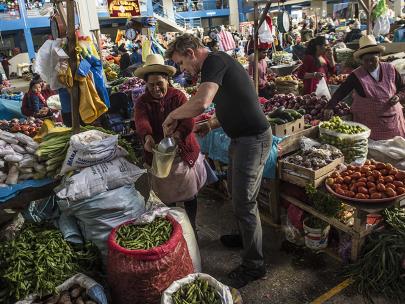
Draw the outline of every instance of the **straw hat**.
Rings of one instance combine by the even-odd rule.
[[[356,59],[358,59],[363,55],[369,53],[382,53],[385,51],[385,47],[381,45],[378,45],[373,35],[368,35],[361,37],[359,40],[359,49],[353,54]]]
[[[150,73],[154,73],[159,72],[164,73],[170,76],[173,76],[176,72],[176,68],[168,65],[165,65],[164,60],[164,59],[161,55],[157,54],[151,54],[147,56],[145,64],[141,67],[137,69],[134,73],[135,76],[140,78],[144,78],[144,75]]]

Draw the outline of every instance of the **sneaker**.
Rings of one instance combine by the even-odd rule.
[[[229,273],[228,277],[229,277],[231,281],[229,285],[234,288],[238,289],[243,287],[251,282],[256,280],[261,279],[265,280],[267,278],[266,275],[266,270],[265,266],[259,267],[261,268],[251,269],[246,267],[242,265],[241,265],[230,273]]]
[[[231,248],[243,248],[243,244],[241,236],[237,234],[231,234],[229,235],[224,235],[220,237],[220,240],[222,244],[226,247]]]

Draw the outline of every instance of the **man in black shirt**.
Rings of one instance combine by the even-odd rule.
[[[202,113],[213,101],[216,105],[216,119],[197,127],[196,132],[203,136],[213,128],[221,125],[224,131],[232,140],[229,149],[228,180],[232,193],[232,201],[241,236],[241,245],[243,246],[242,265],[230,273],[231,284],[234,288],[239,288],[254,280],[265,277],[266,273],[262,249],[262,229],[256,199],[261,181],[264,165],[268,157],[271,145],[271,133],[268,122],[259,105],[257,95],[248,74],[240,64],[230,56],[223,52],[210,53],[194,35],[184,34],[169,44],[166,55],[178,64],[182,71],[186,71],[193,75],[201,74],[201,83],[196,93],[187,103],[170,113],[163,125],[166,135],[171,135],[176,129],[178,120],[194,117]],[[221,241],[226,245],[236,245],[237,235],[221,236]]]

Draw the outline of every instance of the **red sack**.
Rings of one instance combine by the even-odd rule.
[[[172,216],[169,215],[165,218],[172,223],[173,229],[171,237],[165,244],[148,250],[128,250],[115,243],[116,231],[122,226],[134,222],[132,221],[126,222],[112,230],[108,240],[107,278],[111,289],[113,303],[120,304],[153,304],[160,303],[160,299],[162,294],[173,282],[190,274],[193,273],[193,266],[183,234],[181,226]]]

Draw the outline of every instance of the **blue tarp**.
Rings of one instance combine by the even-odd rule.
[[[5,202],[10,199],[16,196],[22,191],[25,189],[30,188],[35,188],[44,186],[52,183],[54,179],[46,178],[48,179],[34,180],[27,180],[22,182],[18,184],[0,188],[0,204]]]
[[[24,117],[22,113],[21,112],[21,101],[6,99],[0,99],[0,119],[10,120],[14,118],[22,118]]]
[[[210,159],[220,161],[226,164],[228,163],[228,148],[230,143],[230,139],[224,132],[222,128],[213,130],[207,134],[204,138],[197,137],[201,148],[201,152],[207,154]],[[275,173],[276,165],[278,154],[278,144],[284,139],[274,136],[273,135],[272,148],[269,157],[265,165],[263,176],[266,178],[275,178]]]

